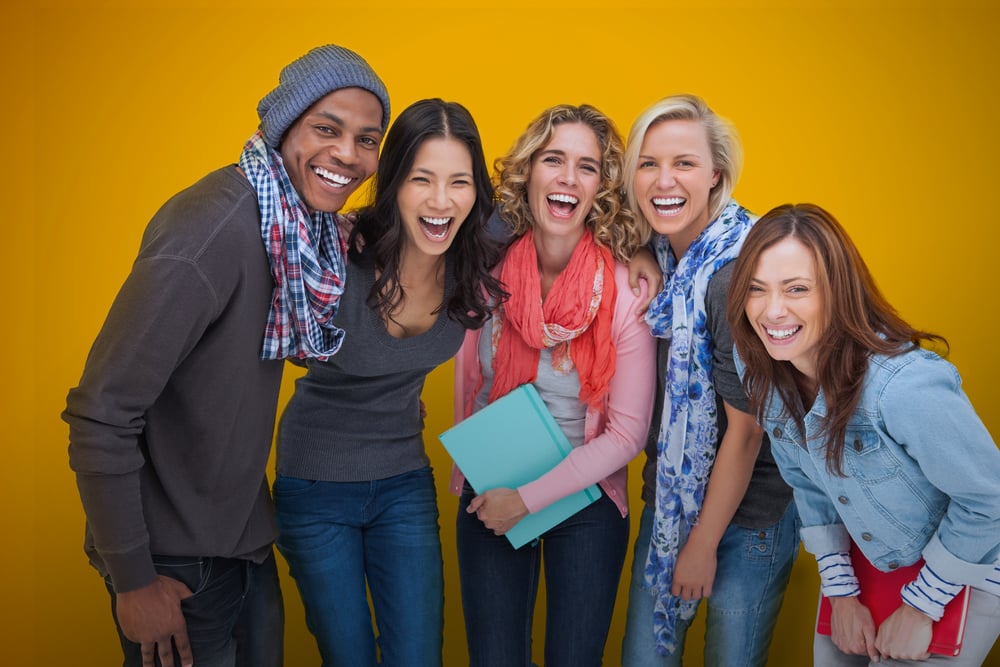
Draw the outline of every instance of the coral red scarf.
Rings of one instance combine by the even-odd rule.
[[[528,232],[511,245],[504,260],[500,276],[511,298],[502,306],[493,328],[501,328],[493,360],[494,379],[489,398],[490,402],[519,386],[535,379],[542,347],[552,348],[553,368],[566,369],[568,357],[577,370],[580,383],[579,401],[595,408],[607,392],[615,367],[615,350],[611,329],[616,293],[613,258],[609,250],[594,243],[591,233],[585,233],[576,247],[568,264],[558,276],[543,303],[541,297],[541,285],[533,234]]]

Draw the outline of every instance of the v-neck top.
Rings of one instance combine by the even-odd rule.
[[[313,480],[350,482],[383,479],[430,465],[423,446],[423,420],[420,414],[420,396],[428,373],[455,355],[462,342],[466,329],[448,316],[443,307],[429,330],[411,337],[399,338],[390,335],[379,313],[368,306],[366,300],[375,280],[375,267],[370,253],[364,253],[359,261],[349,260],[345,290],[334,323],[345,331],[345,339],[338,353],[326,361],[308,360],[306,375],[296,381],[295,390],[282,416],[278,432],[277,472],[283,475]],[[454,294],[455,282],[452,261],[446,257],[445,302]]]

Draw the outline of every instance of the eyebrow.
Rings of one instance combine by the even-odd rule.
[[[422,167],[413,167],[412,172],[418,172],[424,174],[435,175],[434,171],[430,169]],[[467,171],[459,171],[451,173],[447,176],[451,178],[459,176],[472,177],[472,173]]]
[[[779,281],[779,284],[785,285],[794,282],[807,282],[812,283],[816,281],[812,278],[810,278],[803,276],[795,276]],[[760,279],[756,277],[751,277],[750,280],[755,283],[766,284],[766,281]]]
[[[316,111],[316,115],[323,117],[342,128],[347,126],[346,125],[345,121],[335,114],[325,111]],[[360,128],[360,133],[370,133],[381,134],[381,128],[377,126],[369,126]]]
[[[539,156],[552,155],[556,155],[565,158],[566,156],[566,152],[560,149],[545,149],[539,153]],[[597,166],[600,166],[600,160],[588,156],[584,156],[579,159]]]

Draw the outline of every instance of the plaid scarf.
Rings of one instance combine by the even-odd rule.
[[[686,601],[671,595],[671,589],[677,556],[698,518],[715,455],[718,432],[716,396],[712,380],[712,338],[706,327],[705,299],[709,282],[716,271],[736,257],[756,217],[732,200],[716,220],[707,226],[679,260],[674,259],[666,236],[655,235],[654,246],[660,265],[664,268],[664,288],[651,303],[645,319],[654,336],[670,340],[669,357],[664,386],[663,409],[657,445],[656,499],[653,532],[646,567],[646,578],[656,599],[654,609],[654,628],[657,652],[668,656],[677,649],[676,630],[678,620],[691,620],[699,601]]]
[[[266,145],[259,130],[248,141],[241,154],[239,164],[256,192],[261,216],[261,232],[275,285],[261,353],[261,359],[312,358],[324,360],[338,351],[345,333],[333,324],[346,275],[346,244],[340,233],[335,214],[323,212],[309,213],[285,171],[280,154]]]
[[[501,307],[501,316],[494,320],[494,379],[489,398],[490,403],[518,386],[535,380],[542,347],[551,348],[553,369],[564,374],[576,367],[580,383],[579,400],[590,406],[598,406],[606,394],[615,368],[616,355],[611,330],[617,288],[614,278],[614,260],[609,250],[595,243],[590,232],[583,234],[567,265],[556,279],[543,303],[541,299],[541,283],[533,234],[530,230],[511,245],[503,261],[501,280],[511,296]]]

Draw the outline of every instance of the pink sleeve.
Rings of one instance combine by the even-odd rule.
[[[518,490],[529,511],[535,512],[562,498],[606,478],[627,465],[644,447],[651,417],[655,387],[655,341],[645,323],[639,319],[636,310],[640,297],[633,295],[627,281],[628,271],[624,265],[616,264],[615,274],[618,291],[613,327],[616,349],[616,370],[610,385],[603,428],[597,433],[587,433],[585,444],[574,449],[569,456],[553,469],[533,482],[521,486]]]
[[[454,423],[462,421],[471,412],[465,408],[470,405],[480,381],[479,372],[478,347],[479,337],[482,330],[466,330],[465,338],[461,347],[455,358],[454,368],[454,397],[453,401]],[[455,495],[460,495],[463,487],[464,477],[459,468],[453,464],[449,484],[450,491]]]

